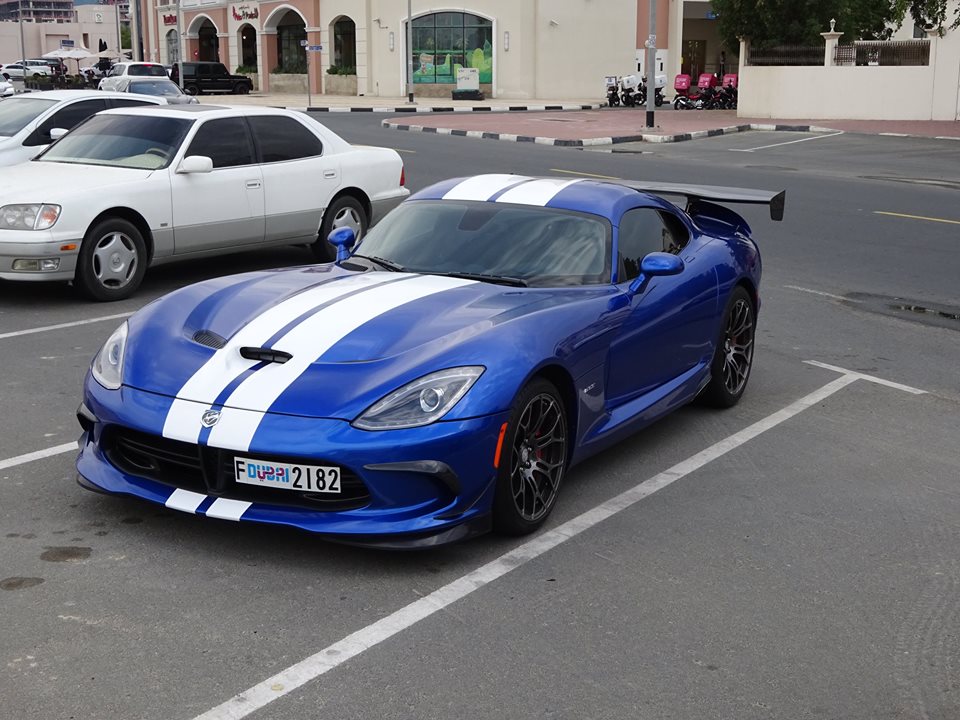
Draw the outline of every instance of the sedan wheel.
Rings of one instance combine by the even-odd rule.
[[[737,286],[731,295],[724,318],[723,331],[718,343],[711,366],[711,380],[704,391],[703,396],[709,403],[719,407],[731,407],[737,403],[745,390],[752,366],[755,335],[755,310],[748,292],[742,287]]]
[[[357,242],[361,240],[365,233],[368,221],[364,210],[360,202],[354,197],[347,195],[342,195],[333,201],[324,213],[319,237],[312,247],[315,257],[321,262],[332,262],[335,258],[335,253],[327,238],[333,230],[343,227],[350,227],[354,232]]]
[[[493,512],[494,527],[499,532],[512,535],[522,535],[532,532],[541,526],[554,507],[566,467],[568,449],[567,420],[563,402],[554,386],[545,380],[537,379],[525,388],[517,398],[508,423],[502,447]]]
[[[140,233],[134,225],[125,220],[114,218],[100,222],[89,231],[81,247],[75,277],[76,284],[90,298],[101,301],[119,300],[130,296],[140,284],[145,273],[146,255],[145,245]]]

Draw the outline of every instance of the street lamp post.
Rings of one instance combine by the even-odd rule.
[[[646,87],[647,91],[646,104],[646,128],[655,128],[655,106],[656,90],[655,86],[656,72],[656,20],[657,0],[649,0],[649,25],[648,38],[645,44],[647,49],[646,64]]]
[[[414,98],[413,81],[413,51],[412,40],[413,36],[412,27],[412,0],[408,0],[407,5],[408,12],[407,17],[406,47],[407,57],[407,80],[406,84],[407,100],[408,105],[415,102]]]
[[[24,83],[26,79],[26,66],[23,64],[26,58],[23,23],[23,0],[18,0],[18,16],[21,52],[21,61]]]

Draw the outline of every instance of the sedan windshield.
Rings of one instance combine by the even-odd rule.
[[[546,208],[494,203],[493,202],[444,201],[414,201],[403,204],[372,229],[357,249],[358,257],[371,259],[382,267],[391,266],[413,272],[468,275],[477,277],[510,279],[534,286],[566,286],[610,282],[610,225],[598,216]]]
[[[96,115],[75,128],[36,159],[40,161],[147,169],[165,168],[171,162],[188,130],[194,121],[187,119],[142,115]]]
[[[33,120],[58,102],[54,100],[24,97],[9,98],[0,104],[0,136],[8,137],[16,134]]]
[[[128,90],[133,93],[136,93],[159,96],[177,96],[184,95],[183,91],[175,84],[171,81],[167,80],[139,80],[129,84]]]

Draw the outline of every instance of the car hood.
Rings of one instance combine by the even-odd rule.
[[[486,365],[491,353],[512,352],[495,338],[498,327],[549,309],[583,300],[583,289],[538,289],[516,288],[438,276],[383,272],[349,273],[331,264],[216,279],[180,290],[150,305],[131,319],[124,373],[124,385],[209,406],[307,416],[352,419],[372,403],[411,380],[438,369],[465,365]]]
[[[5,168],[0,175],[0,194],[5,204],[20,202],[33,203],[42,202],[57,203],[64,193],[74,194],[88,188],[97,188],[98,192],[109,186],[129,183],[149,177],[153,171],[128,168],[105,167],[95,165],[29,161]]]

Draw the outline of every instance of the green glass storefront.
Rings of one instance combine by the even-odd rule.
[[[460,67],[476,68],[479,72],[479,83],[492,83],[493,26],[491,20],[470,13],[456,12],[441,12],[413,18],[413,79],[415,83],[456,83],[457,71]]]

